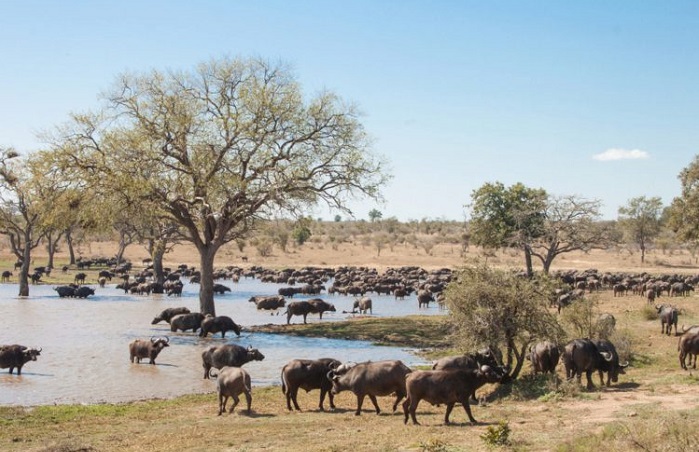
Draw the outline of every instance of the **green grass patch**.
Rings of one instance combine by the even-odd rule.
[[[449,340],[450,326],[446,318],[433,316],[407,316],[405,317],[365,318],[336,322],[326,322],[302,325],[272,325],[256,326],[249,329],[253,331],[301,336],[368,341],[378,345],[395,346],[417,348],[438,348],[443,349],[452,345]]]

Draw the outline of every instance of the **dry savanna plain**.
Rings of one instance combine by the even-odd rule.
[[[683,371],[678,362],[677,337],[661,335],[659,319],[653,317],[640,296],[614,297],[610,289],[595,293],[600,311],[612,313],[617,318],[617,331],[626,341],[631,365],[612,387],[601,387],[595,374],[595,389],[589,391],[565,380],[561,364],[556,378],[533,376],[527,363],[516,384],[484,387],[479,392],[485,402],[472,408],[478,425],[470,425],[460,406],[451,414],[452,425],[443,425],[444,407],[421,402],[417,410],[422,426],[404,425],[402,412],[391,413],[391,397],[378,398],[383,412],[377,416],[366,402],[362,416],[353,415],[356,400],[351,394],[343,393],[336,397],[337,411],[324,413],[317,410],[318,391],[298,394],[302,412],[288,412],[279,386],[253,388],[252,414],[237,411],[217,417],[217,401],[214,393],[184,396],[171,400],[148,400],[129,403],[82,406],[0,407],[0,450],[79,451],[239,450],[244,451],[386,451],[559,450],[564,451],[603,450],[614,451],[642,450],[699,451],[696,423],[699,413],[699,381],[695,370]],[[398,245],[380,250],[367,244],[343,243],[332,247],[321,243],[308,243],[282,252],[276,249],[264,258],[250,250],[224,249],[218,254],[217,265],[260,266],[275,268],[314,266],[368,266],[382,271],[388,267],[420,266],[429,270],[444,267],[457,268],[472,259],[485,259],[493,266],[521,268],[522,258],[515,250],[484,254],[473,246],[465,251],[458,245],[438,244],[428,252],[414,245]],[[412,316],[402,321],[360,318],[334,326],[328,322],[306,326],[293,324],[283,330],[295,334],[370,338],[382,343],[425,348],[426,355],[434,357],[456,352],[449,348],[448,338],[421,338],[444,330],[445,318]],[[695,259],[685,251],[651,251],[643,265],[637,252],[597,250],[589,253],[572,253],[558,256],[552,270],[593,268],[603,272],[699,274]],[[672,303],[681,309],[680,324],[699,324],[699,297],[694,293],[687,297],[660,297],[659,303]],[[197,264],[195,251],[182,245],[166,256],[167,264]],[[112,256],[115,244],[108,242],[94,242],[82,247],[84,256]],[[132,245],[125,256],[138,264],[146,255],[142,249]],[[41,254],[37,256],[34,265],[43,265]],[[412,335],[404,330],[414,327]]]

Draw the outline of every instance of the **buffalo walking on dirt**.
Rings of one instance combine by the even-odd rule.
[[[228,413],[232,413],[239,402],[239,398],[240,394],[244,394],[247,402],[247,414],[251,414],[251,405],[252,401],[251,388],[251,379],[249,374],[242,368],[225,366],[220,369],[218,374],[212,374],[211,377],[217,377],[217,389],[219,404],[219,416],[225,411],[226,405],[229,397],[233,398],[233,402]]]
[[[323,403],[327,393],[329,397],[330,408],[335,409],[334,396],[331,391],[332,387],[332,383],[328,376],[329,372],[333,371],[341,365],[340,361],[330,358],[316,359],[318,360],[296,359],[290,361],[284,365],[281,371],[282,391],[286,397],[287,407],[291,412],[292,408],[291,403],[293,402],[294,408],[299,411],[301,410],[298,404],[297,399],[298,390],[302,389],[308,392],[315,389],[320,389],[320,393],[319,410],[324,411]]]

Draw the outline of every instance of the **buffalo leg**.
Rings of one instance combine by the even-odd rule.
[[[418,399],[413,399],[408,398],[406,401],[404,405],[404,410],[406,410],[405,405],[408,405],[408,410],[411,418],[414,425],[420,425],[416,418],[416,409],[418,405],[420,400]],[[405,422],[406,424],[407,422],[407,413],[406,415]]]
[[[462,404],[467,415],[469,419],[472,424],[477,424],[477,422],[473,416],[471,410],[470,403],[469,405],[468,397],[465,397],[463,401],[462,400]],[[449,406],[447,409],[449,410]],[[452,405],[453,407],[453,402]]]
[[[252,395],[251,395],[250,391],[245,391],[245,394],[247,406],[247,414],[249,415],[251,412]]]
[[[444,422],[446,425],[450,424],[449,418],[451,411],[452,411],[455,404],[456,403],[450,402],[452,403],[448,403],[447,402],[445,415]]]
[[[369,397],[373,404],[378,415],[380,413],[380,409],[375,395],[369,394]]]
[[[229,410],[229,414],[232,413],[239,402],[240,399],[239,399],[238,395],[232,395],[233,401],[233,402]]]
[[[334,396],[332,392],[331,391],[327,391],[330,405],[330,407],[333,411],[336,407],[334,403]]]
[[[361,410],[363,403],[365,395],[361,394],[363,395],[357,395],[357,408],[355,414],[357,416],[361,414]]]
[[[303,323],[306,324],[307,324],[307,314],[303,314]]]
[[[401,393],[397,393],[395,402],[393,406],[393,412],[395,412],[399,403],[406,395]]]
[[[320,389],[320,394],[319,407],[320,411],[325,411],[323,405],[325,398],[327,392],[329,397],[330,403],[330,408],[333,409],[335,408],[334,403],[333,397],[332,393],[323,388]]]
[[[402,406],[404,415],[404,424],[407,424],[409,416],[409,411],[410,399],[409,397],[403,402]]]
[[[226,395],[225,397],[221,394],[219,394],[219,411],[218,415],[220,416],[225,409],[225,406],[227,402],[228,398]]]
[[[587,389],[590,390],[594,388],[594,383],[593,385],[591,376],[592,372],[591,370],[587,370],[586,373],[587,385]]]

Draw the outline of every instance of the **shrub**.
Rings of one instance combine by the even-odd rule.
[[[492,425],[487,427],[486,431],[480,435],[481,439],[489,446],[504,446],[509,444],[509,437],[511,430],[508,423],[505,421],[500,421],[496,427]]]

